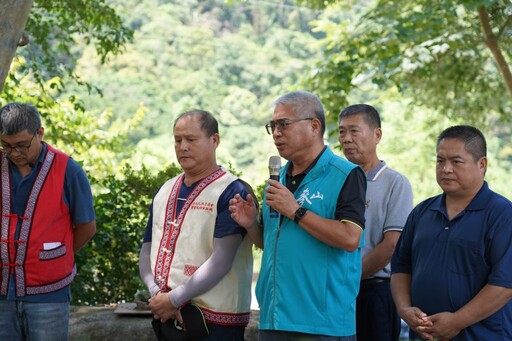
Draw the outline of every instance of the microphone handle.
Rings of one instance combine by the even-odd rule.
[[[280,214],[271,207],[270,208],[270,217],[273,218],[277,218],[278,216]],[[271,174],[269,178],[276,181],[279,181],[279,174]]]

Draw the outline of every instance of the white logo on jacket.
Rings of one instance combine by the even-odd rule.
[[[310,200],[317,199],[323,200],[323,194],[318,191],[310,196],[310,192],[308,188],[306,188],[297,199],[297,203],[302,206],[304,203],[305,202],[306,202],[311,205],[312,205],[312,201]]]

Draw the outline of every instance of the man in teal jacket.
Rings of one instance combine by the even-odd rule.
[[[325,120],[324,108],[316,95],[302,91],[296,91],[285,95],[277,100],[272,120],[266,125],[267,133],[272,134],[278,153],[289,162],[281,169],[279,181],[269,179],[265,192],[261,225],[258,221],[254,200],[249,194],[245,199],[237,195],[230,201],[230,210],[234,219],[245,228],[255,244],[264,249],[261,268],[256,289],[256,294],[260,307],[260,340],[355,340],[355,304],[361,273],[361,257],[360,250],[364,225],[366,178],[361,168],[336,155],[324,144]]]

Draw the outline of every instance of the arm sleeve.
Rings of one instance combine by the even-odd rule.
[[[366,193],[366,188],[367,184],[366,180],[366,176],[360,167],[355,167],[349,174],[339,194],[336,208],[335,217],[338,220],[347,220],[357,224],[364,229],[365,223],[365,219],[364,215],[365,211]]]
[[[169,294],[169,298],[174,307],[180,307],[185,303],[194,297],[198,296],[214,287],[230,270],[237,250],[242,241],[242,236],[239,234],[233,234],[222,238],[214,238],[212,255],[201,265],[189,279],[174,289]]]
[[[239,234],[243,237],[248,232],[236,223],[231,216],[231,212],[229,210],[229,200],[235,196],[235,194],[240,194],[245,199],[249,192],[244,184],[241,180],[236,180],[227,187],[220,196],[218,200],[218,205],[216,223],[214,234],[214,238],[221,238],[233,234]]]
[[[488,278],[488,284],[509,288],[512,288],[512,273],[510,269],[512,265],[512,227],[512,209],[508,203],[501,211],[502,212],[496,221],[491,233],[486,241],[485,255],[491,267],[491,271]]]
[[[150,255],[151,243],[143,243],[140,251],[139,258],[139,273],[142,280],[147,287],[152,297],[156,295],[160,291],[158,285],[155,283],[153,274],[152,274],[150,262]]]
[[[95,221],[95,213],[92,193],[89,181],[86,174],[79,164],[71,158],[69,158],[66,169],[65,175],[64,194],[63,192],[64,200],[69,208],[72,219],[74,224],[81,224]]]
[[[149,208],[149,217],[146,226],[146,228],[144,236],[143,243],[150,242],[152,241],[152,226],[153,214],[153,210],[154,198],[160,189],[162,187],[159,187],[155,192],[153,196],[153,198]]]
[[[411,274],[412,272],[411,259],[412,255],[411,251],[414,233],[414,219],[415,209],[409,215],[399,239],[397,243],[393,254],[391,260],[391,273],[404,273]]]
[[[404,225],[410,212],[413,210],[413,195],[411,185],[405,176],[401,175],[397,177],[391,188],[391,192],[387,204],[387,213],[383,228],[383,232],[392,231],[402,231]]]
[[[143,243],[151,243],[152,239],[152,224],[153,216],[152,212],[153,212],[152,206],[153,208],[153,203],[151,203],[149,210],[149,217],[147,222],[143,240]]]

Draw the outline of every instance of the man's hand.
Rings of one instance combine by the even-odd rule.
[[[163,323],[170,319],[178,318],[178,322],[182,323],[181,315],[177,309],[177,308],[173,306],[169,299],[168,293],[159,292],[158,294],[149,300],[149,307],[154,315],[154,318],[159,320]]]
[[[421,326],[417,328],[420,330],[431,335],[437,340],[443,341],[451,339],[461,332],[463,328],[459,326],[456,319],[454,314],[449,312],[444,312],[436,314],[427,317],[426,319],[432,323],[432,326]]]
[[[419,334],[421,338],[428,340],[433,340],[434,338],[430,333],[426,331],[426,328],[433,326],[433,323],[427,318],[427,314],[423,312],[417,307],[409,307],[400,310],[399,313],[400,317],[407,323],[410,328]]]
[[[270,185],[266,189],[266,204],[283,215],[293,220],[296,211],[299,206],[292,192],[285,186],[278,181],[270,179],[266,182]]]
[[[245,201],[238,193],[229,202],[229,211],[231,212],[231,216],[238,224],[246,229],[250,229],[257,221],[257,216],[258,212],[255,204],[254,199],[249,193],[247,196]]]

